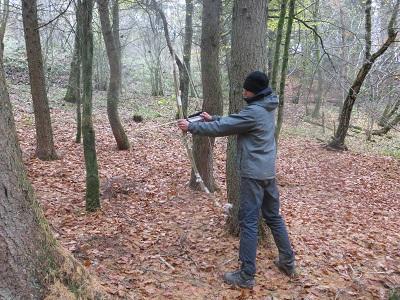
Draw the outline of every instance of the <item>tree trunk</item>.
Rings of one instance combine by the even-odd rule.
[[[271,82],[271,86],[273,90],[276,90],[277,86],[277,76],[279,67],[280,49],[282,41],[284,24],[285,22],[285,16],[286,12],[287,0],[281,0],[280,12],[279,19],[277,27],[276,38],[275,46],[273,63],[272,68]]]
[[[76,23],[75,34],[74,49],[73,58],[71,64],[70,74],[69,78],[69,82],[66,95],[64,98],[65,101],[72,103],[76,103],[76,128],[76,137],[75,142],[80,144],[81,140],[81,134],[82,130],[81,119],[81,72],[80,42],[80,36],[79,38],[81,27],[80,13],[81,7],[76,3],[75,8]]]
[[[287,71],[289,56],[289,52],[291,36],[293,22],[295,9],[295,0],[289,0],[289,11],[285,41],[282,63],[281,76],[279,94],[279,101],[277,119],[277,124],[275,134],[276,141],[278,141],[280,132],[282,127],[285,98],[285,87],[286,83]]]
[[[50,293],[59,291],[61,285],[52,285],[59,281],[63,287],[63,295],[83,299],[101,299],[104,295],[100,290],[96,290],[91,278],[83,267],[64,250],[56,242],[44,217],[41,208],[35,198],[24,167],[15,128],[11,105],[6,86],[2,59],[0,59],[0,190],[0,299],[43,299]],[[70,291],[75,286],[83,287],[73,295]]]
[[[1,11],[0,16],[0,58],[3,59],[4,47],[4,42],[3,44],[6,28],[6,27],[9,15],[9,0],[0,1],[0,5],[1,3],[1,1],[3,5],[2,9],[0,6]]]
[[[395,31],[396,18],[399,10],[400,0],[397,0],[390,19],[388,27],[388,37],[382,46],[373,54],[370,53],[371,49],[371,6],[372,2],[371,0],[367,0],[365,12],[366,14],[366,22],[365,26],[366,30],[365,37],[366,42],[365,49],[365,61],[359,71],[346,97],[340,114],[338,127],[329,145],[332,149],[346,150],[347,148],[344,143],[347,133],[349,127],[352,110],[354,104],[363,83],[374,63],[388,48],[395,40],[398,32]]]
[[[398,114],[394,117],[392,121],[386,121],[385,125],[381,129],[372,131],[372,135],[383,135],[387,134],[390,130],[399,124],[400,124],[400,112],[398,112]]]
[[[160,7],[155,0],[151,1],[152,8],[156,10],[156,11],[159,15],[161,19],[163,24],[164,34],[168,49],[170,53],[175,59],[175,61],[178,67],[180,84],[179,85],[179,89],[182,93],[183,88],[182,81],[183,76],[185,76],[184,73],[188,73],[186,72],[184,64],[177,55],[173,47],[171,39],[169,34],[168,23],[165,15],[163,11]],[[183,100],[182,102],[182,106],[183,114],[186,118],[187,112],[187,106],[183,108]],[[177,115],[178,116],[179,112]]]
[[[73,54],[73,57],[71,62],[69,79],[66,94],[64,98],[65,101],[71,103],[77,103],[80,96],[80,59],[79,48],[78,25],[78,20],[76,21],[75,38]]]
[[[394,116],[399,109],[400,107],[400,98],[398,98],[396,102],[394,104],[390,103],[387,104],[381,117],[378,123],[379,126],[384,127],[390,122],[389,120]]]
[[[180,76],[180,85],[182,105],[184,116],[187,116],[188,106],[189,89],[190,81],[189,77],[190,75],[190,66],[192,45],[193,27],[192,23],[193,23],[193,0],[186,0],[186,7],[185,30],[184,40],[183,57],[183,70],[179,72]]]
[[[97,0],[98,8],[101,24],[101,26],[108,57],[110,69],[110,74],[107,98],[107,112],[111,127],[119,150],[126,150],[130,147],[128,138],[122,126],[118,111],[118,106],[120,94],[121,80],[121,69],[120,52],[117,46],[119,43],[119,34],[115,35],[111,26],[109,16],[110,14],[108,6],[108,0]]]
[[[53,160],[58,158],[54,147],[53,136],[50,113],[45,86],[45,79],[43,66],[43,62],[37,16],[37,0],[22,0],[22,5],[23,23],[27,56],[31,89],[32,99],[35,118],[36,138],[37,145],[36,152],[37,157],[42,160]]]
[[[319,118],[320,116],[320,112],[322,101],[322,91],[323,85],[321,68],[319,67],[321,63],[320,47],[319,40],[317,34],[318,30],[318,26],[316,25],[315,24],[314,29],[315,31],[313,32],[314,38],[315,56],[315,60],[317,63],[316,70],[318,81],[316,94],[314,98],[315,106],[312,114],[312,118]],[[318,20],[319,16],[319,0],[317,0],[314,5],[315,7],[313,14],[313,18],[314,20]]]
[[[121,0],[113,0],[112,3],[112,28],[115,46],[118,57],[119,69],[120,87],[119,85],[120,95],[122,92],[122,48],[120,38],[120,27],[119,6],[119,1]]]
[[[83,92],[82,97],[83,110],[82,121],[83,142],[86,171],[86,211],[94,211],[100,208],[99,191],[99,183],[97,157],[95,146],[95,134],[92,122],[92,75],[93,53],[93,37],[92,26],[93,0],[82,0],[81,18],[82,22],[81,35],[81,49],[82,71]]]
[[[203,102],[202,111],[206,111],[212,115],[221,115],[223,111],[222,91],[220,79],[219,54],[220,44],[220,19],[222,11],[222,0],[203,0],[201,48],[201,63],[203,94]],[[213,173],[213,153],[214,139],[195,135],[193,138],[193,153],[200,175],[210,192],[215,192],[215,183]],[[200,189],[192,170],[190,186],[195,189]]]
[[[268,1],[260,0],[235,0],[233,6],[232,32],[231,51],[230,74],[231,78],[230,83],[229,108],[229,113],[237,113],[243,106],[242,88],[245,77],[251,72],[256,70],[265,71],[265,59],[266,43],[265,39],[267,27],[267,9]],[[229,213],[227,224],[228,231],[232,234],[237,235],[239,231],[238,220],[239,200],[240,182],[237,170],[237,162],[236,158],[237,154],[236,137],[229,137],[227,149],[227,160],[226,164],[227,176],[227,190],[228,200],[233,206]]]
[[[341,79],[343,82],[347,82],[348,70],[346,55],[347,51],[345,50],[347,49],[346,44],[347,41],[346,36],[346,27],[345,18],[342,6],[341,6],[339,11],[340,15],[341,37],[341,57],[342,63],[340,64],[341,68]],[[343,98],[338,101],[338,106],[342,107],[346,97],[346,93],[345,89],[342,89],[342,97]]]
[[[94,89],[101,91],[107,91],[109,79],[109,69],[108,65],[109,65],[103,38],[101,31],[95,31],[94,40],[94,74],[93,81]]]

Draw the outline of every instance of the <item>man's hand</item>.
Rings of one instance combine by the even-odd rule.
[[[207,122],[213,121],[211,120],[213,119],[211,115],[206,112],[203,112],[199,115],[201,116],[205,119],[203,120]]]
[[[188,131],[189,122],[185,119],[181,119],[177,121],[177,124],[180,129],[185,133]]]

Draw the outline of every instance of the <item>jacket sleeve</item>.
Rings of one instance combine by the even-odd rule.
[[[210,122],[198,122],[190,123],[188,129],[192,134],[215,137],[222,136],[234,135],[246,132],[250,130],[255,127],[256,123],[255,119],[252,113],[247,108],[236,114],[232,114],[225,117],[221,117],[214,121]]]

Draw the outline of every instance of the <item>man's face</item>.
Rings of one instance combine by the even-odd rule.
[[[254,93],[249,91],[245,89],[244,88],[242,94],[244,98],[251,98],[255,96],[255,95]]]

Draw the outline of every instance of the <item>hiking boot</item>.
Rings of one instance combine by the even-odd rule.
[[[294,263],[289,264],[285,264],[279,261],[279,259],[275,259],[277,260],[274,260],[274,264],[278,267],[278,269],[286,275],[290,277],[292,277],[296,275],[296,272]]]
[[[253,276],[248,275],[239,269],[238,271],[230,272],[226,272],[223,277],[225,282],[226,283],[233,286],[237,286],[243,288],[252,288],[255,284],[255,280]]]

